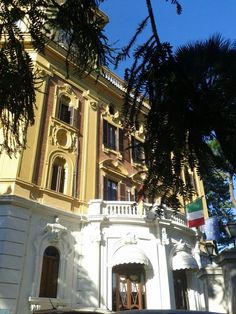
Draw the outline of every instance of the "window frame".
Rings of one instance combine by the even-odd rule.
[[[103,143],[105,147],[115,151],[117,151],[117,139],[118,141],[117,127],[110,123],[106,120],[104,118],[103,123]]]
[[[61,95],[59,99],[58,105],[57,118],[61,121],[68,124],[68,125],[72,125],[73,120],[71,116],[73,115],[72,108],[70,105],[71,100],[68,96],[64,95]]]
[[[107,201],[117,201],[118,199],[118,182],[114,180],[109,178],[109,177],[104,176],[103,183],[103,199]],[[116,187],[115,189],[111,188],[115,186]],[[112,192],[115,191],[114,193]]]
[[[131,144],[132,160],[133,163],[139,164],[143,163],[144,159],[144,154],[143,149],[140,145],[143,143],[141,141],[137,139],[133,136],[132,135]]]
[[[66,161],[63,157],[57,156],[53,161],[51,167],[50,185],[50,189],[53,191],[57,192],[62,193],[64,194],[66,189]]]

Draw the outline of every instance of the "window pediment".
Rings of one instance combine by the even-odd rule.
[[[102,169],[106,172],[110,172],[120,176],[124,176],[126,177],[128,176],[128,172],[122,164],[118,161],[111,159],[107,159],[99,163],[100,169]]]
[[[79,105],[79,101],[77,96],[73,90],[72,86],[68,84],[62,84],[64,85],[58,86],[56,88],[56,94],[55,96],[60,98],[61,97],[63,96],[69,100],[68,105],[71,107],[75,107],[73,108],[78,109]]]

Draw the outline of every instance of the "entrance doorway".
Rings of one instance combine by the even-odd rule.
[[[113,267],[112,272],[113,283],[112,284],[113,290],[112,311],[119,311],[137,309],[144,309],[146,305],[145,298],[146,298],[145,291],[145,271],[142,264],[129,263],[131,264],[124,264]]]
[[[177,270],[173,271],[174,286],[175,296],[176,309],[189,309],[188,294],[187,283],[187,279],[185,270]]]

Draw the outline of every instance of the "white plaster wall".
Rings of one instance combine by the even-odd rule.
[[[224,279],[222,275],[222,271],[220,267],[219,267],[215,264],[211,264],[199,271],[199,275],[198,275],[202,282],[204,287],[204,295],[206,306],[206,310],[214,312],[222,313],[226,313],[228,305],[225,299],[225,294],[227,293],[227,289],[225,289],[224,283]]]
[[[78,269],[77,286],[77,293],[78,297],[77,304],[80,307],[90,306],[95,307],[99,307],[99,281],[100,249],[100,226],[96,223],[91,225],[85,226],[82,234],[81,253],[79,257]]]
[[[147,225],[143,224],[130,223],[130,225],[118,223],[105,226],[102,230],[104,240],[101,253],[101,298],[106,303],[108,308],[112,310],[112,256],[115,250],[119,245],[119,241],[128,234],[133,235],[137,238],[137,247],[142,250],[149,260],[149,265],[145,266],[146,274],[146,305],[148,309],[163,308],[170,308],[169,278],[168,271],[168,266],[166,262],[166,247],[162,244],[158,238],[159,231],[157,226],[150,228]],[[107,281],[103,279],[107,277]]]
[[[29,211],[23,208],[16,208],[15,206],[7,204],[1,204],[0,217],[0,297],[0,309],[8,309],[10,313],[15,313],[17,306],[18,308],[19,293],[22,282],[22,275],[25,259],[25,251],[27,240],[28,229],[30,218]]]
[[[194,246],[194,240],[191,233],[181,234],[181,230],[170,225],[165,226],[157,221],[153,223],[147,223],[141,218],[137,220],[119,219],[104,221],[102,217],[91,218],[81,217],[72,213],[68,213],[32,202],[22,200],[14,205],[2,205],[0,213],[1,222],[0,227],[0,263],[1,267],[0,280],[0,308],[10,309],[13,314],[25,314],[30,313],[30,309],[37,309],[37,304],[41,304],[41,309],[51,307],[49,300],[38,297],[39,292],[43,252],[48,245],[55,245],[62,255],[59,273],[58,299],[52,299],[53,305],[67,306],[75,308],[86,307],[93,307],[107,309],[112,309],[112,257],[127,234],[139,249],[148,258],[148,263],[145,267],[146,273],[146,304],[148,309],[174,308],[174,298],[170,255],[172,247],[182,239]],[[59,217],[60,223],[67,231],[67,236],[53,243],[44,231],[45,225],[55,223],[55,216]],[[191,280],[191,289],[189,293],[193,310],[201,306],[201,299],[198,292],[197,279]]]
[[[60,253],[59,280],[58,279],[57,299],[51,299],[53,306],[67,306],[71,307],[75,305],[77,300],[76,291],[76,284],[75,280],[77,275],[78,259],[78,255],[75,248],[76,240],[76,236],[78,237],[79,232],[75,233],[75,237],[73,234],[74,230],[79,229],[76,219],[72,222],[70,217],[57,210],[53,210],[44,208],[44,210],[33,208],[31,210],[32,218],[29,233],[29,237],[27,249],[27,254],[23,276],[22,288],[20,293],[19,304],[17,314],[29,313],[29,299],[33,300],[31,304],[43,304],[40,309],[53,307],[47,298],[41,302],[42,298],[39,298],[39,292],[42,266],[43,254],[46,247],[52,245],[58,248]],[[55,220],[55,216],[60,217],[60,222],[71,234],[71,240],[70,247],[67,247],[67,243],[60,240],[51,242],[45,237],[44,228],[48,223],[53,224]],[[31,308],[38,309],[33,306]]]

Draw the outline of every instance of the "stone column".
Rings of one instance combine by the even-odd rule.
[[[203,268],[199,271],[197,275],[199,279],[203,280],[204,290],[205,303],[206,305],[206,310],[221,313],[226,313],[226,306],[224,298],[224,282],[222,274],[222,269],[218,265],[214,264],[210,265],[207,265],[207,267]]]
[[[103,214],[102,211],[102,201],[103,203],[102,199],[93,199],[95,200],[90,200],[88,204],[89,204],[88,211],[88,215],[99,215]]]

